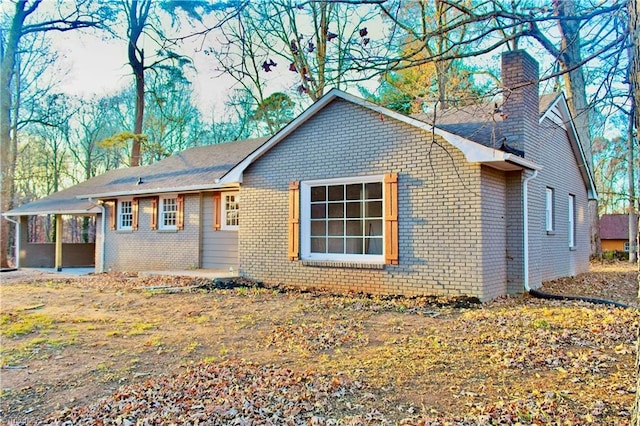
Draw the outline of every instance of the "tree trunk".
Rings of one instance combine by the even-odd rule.
[[[564,19],[568,17],[576,16],[574,0],[554,0],[554,6],[558,21],[558,27],[561,34],[561,46],[559,58],[561,70],[566,71],[564,75],[566,92],[569,108],[573,117],[579,139],[585,154],[589,168],[593,171],[593,166],[590,127],[590,113],[591,107],[587,101],[583,68],[574,65],[582,63],[580,33],[580,21],[573,19]],[[589,200],[589,207],[591,256],[600,258],[602,254],[599,225],[598,205],[597,200]]]
[[[14,169],[11,161],[13,154],[11,132],[11,112],[12,108],[11,101],[12,97],[11,84],[16,64],[17,48],[21,37],[25,19],[27,15],[25,11],[26,1],[22,0],[15,3],[15,12],[7,38],[6,45],[2,45],[0,71],[0,194],[0,211],[4,212],[11,209],[14,196]],[[8,267],[8,255],[10,226],[8,220],[0,219],[0,267]]]
[[[632,88],[632,97],[635,106],[640,105],[640,18],[638,14],[638,7],[637,0],[628,0],[629,26],[629,32],[631,44],[630,65],[629,75]],[[636,395],[631,418],[631,426],[640,426],[640,327],[637,326],[636,363],[635,362],[636,378],[635,384],[636,390]],[[637,111],[637,108],[632,108],[632,121],[636,131],[640,128],[640,115]],[[638,274],[639,292],[640,290],[640,274]],[[640,269],[640,262],[638,262],[639,267]],[[640,291],[638,295],[640,299]]]
[[[628,129],[628,151],[627,155],[628,189],[629,198],[628,203],[629,227],[629,262],[634,263],[637,259],[637,255],[636,236],[638,232],[638,219],[635,200],[636,199],[635,190],[635,178],[634,147],[635,143],[633,127],[633,115],[635,110],[635,106],[632,99],[631,115],[630,117]]]
[[[128,59],[134,75],[136,83],[136,100],[135,115],[134,134],[138,135],[142,134],[144,115],[145,102],[144,97],[145,91],[144,70],[144,49],[137,46],[146,24],[151,4],[151,0],[131,0],[128,12],[129,23],[128,34]],[[140,166],[141,148],[141,139],[137,136],[132,143],[130,166]]]

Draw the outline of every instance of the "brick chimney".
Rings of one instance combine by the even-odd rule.
[[[529,159],[535,160],[537,152],[534,145],[538,143],[539,135],[538,129],[539,121],[539,66],[537,61],[524,51],[517,50],[503,53],[502,57],[503,111],[505,115],[502,132],[505,139],[505,145],[509,148],[524,152],[524,156]]]

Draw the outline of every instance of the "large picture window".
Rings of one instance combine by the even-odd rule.
[[[383,175],[373,177],[365,177],[302,182],[301,187],[301,238],[302,258],[312,260],[352,260],[357,261],[384,262],[384,194]]]

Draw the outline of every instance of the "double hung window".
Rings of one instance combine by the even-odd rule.
[[[239,192],[233,192],[231,193],[222,193],[222,229],[227,230],[237,230],[239,227]]]
[[[119,200],[118,205],[118,218],[117,223],[118,225],[117,230],[133,230],[134,212],[132,199],[127,199],[125,200]]]
[[[164,230],[174,230],[178,229],[178,198],[174,196],[166,196],[160,198],[159,209],[159,229]]]

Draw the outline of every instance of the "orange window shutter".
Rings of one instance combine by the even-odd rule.
[[[184,227],[184,195],[181,194],[177,196],[177,229],[182,230]]]
[[[108,200],[106,202],[108,206],[109,222],[109,226],[110,230],[115,230],[116,228],[117,205],[117,200]]]
[[[139,202],[138,198],[134,198],[132,201],[132,229],[134,230],[138,230],[138,220]]]
[[[399,259],[398,250],[399,246],[398,235],[398,178],[397,173],[389,173],[384,176],[385,194],[385,205],[384,209],[385,225],[385,264],[399,264]]]
[[[221,193],[216,191],[213,195],[213,229],[217,231],[221,229]]]
[[[299,186],[299,181],[294,181],[289,183],[289,218],[288,253],[289,260],[299,260],[299,231],[300,227],[299,214],[300,209],[299,206],[300,195]]]
[[[157,230],[158,218],[158,197],[155,197],[151,199],[151,230]]]

